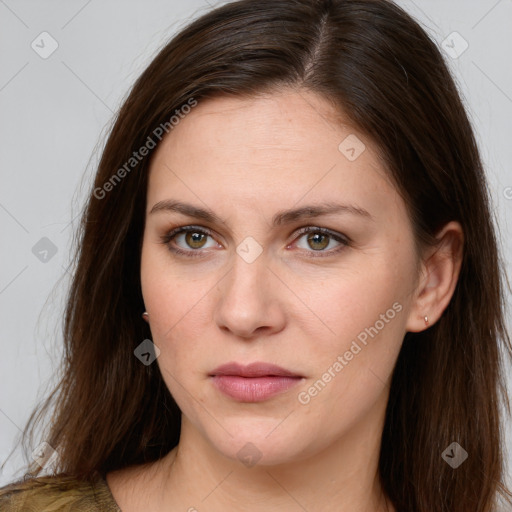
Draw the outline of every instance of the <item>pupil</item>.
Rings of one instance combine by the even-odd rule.
[[[191,237],[191,241],[190,245],[194,246],[195,247],[199,246],[200,248],[201,243],[201,239],[204,235],[201,233],[193,232],[189,232],[188,235],[190,239]]]
[[[311,234],[309,238],[308,236],[308,241],[313,241],[313,244],[317,244],[320,243],[322,247],[316,247],[318,248],[312,247],[312,248],[316,250],[325,248],[328,244],[328,236],[320,233],[316,233],[312,235]],[[327,242],[322,244],[322,240]]]

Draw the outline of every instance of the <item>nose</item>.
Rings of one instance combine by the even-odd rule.
[[[280,294],[285,293],[285,288],[272,270],[268,267],[264,252],[254,261],[249,263],[237,254],[234,255],[233,267],[219,284],[217,288],[219,295],[215,308],[215,322],[220,329],[240,338],[253,339],[258,336],[274,334],[284,329],[286,318],[286,310],[283,298]]]

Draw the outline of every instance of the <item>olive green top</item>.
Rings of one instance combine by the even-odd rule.
[[[0,488],[0,511],[5,512],[122,512],[116,502],[104,477],[97,473],[91,481],[79,480],[72,476],[54,475],[19,480],[4,487]]]

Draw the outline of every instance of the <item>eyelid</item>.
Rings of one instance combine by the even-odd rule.
[[[327,228],[322,227],[318,226],[307,226],[300,229],[294,233],[294,237],[312,232],[318,232],[324,234],[326,234],[330,236],[341,243],[349,244],[352,242],[350,238],[342,233],[336,232]]]
[[[170,238],[174,236],[183,232],[187,232],[196,230],[197,231],[208,235],[214,237],[214,232],[208,228],[203,226],[195,225],[186,225],[182,226],[179,226],[170,230],[164,236]]]

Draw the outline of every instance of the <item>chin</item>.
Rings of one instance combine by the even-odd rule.
[[[209,436],[209,442],[223,455],[227,458],[240,463],[248,468],[255,466],[273,466],[290,463],[304,459],[321,448],[313,446],[317,443],[312,439],[305,439],[300,436],[300,429],[285,427],[286,420],[282,423],[274,418],[267,418],[263,420],[245,420],[241,422],[226,422],[222,424],[232,436],[222,429],[216,431],[214,436]]]

